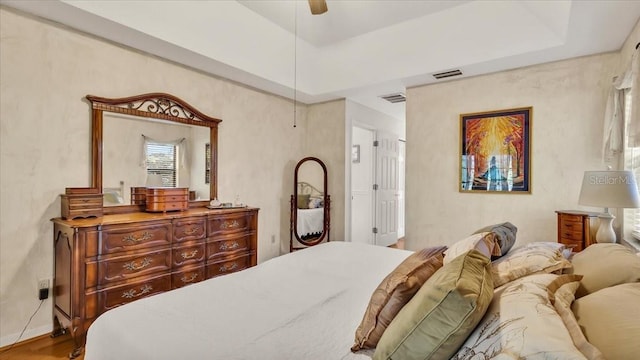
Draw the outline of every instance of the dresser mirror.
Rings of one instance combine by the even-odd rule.
[[[325,165],[320,159],[313,157],[306,157],[298,162],[294,172],[294,190],[291,196],[290,239],[290,251],[292,251],[319,244],[324,240],[329,241],[330,221],[330,197],[327,191],[327,169]]]
[[[221,120],[206,116],[179,98],[172,95],[161,93],[152,93],[123,98],[104,98],[91,95],[86,96],[92,106],[92,187],[100,189],[104,195],[104,206],[109,207],[111,212],[135,211],[143,205],[137,204],[132,205],[132,189],[148,187],[189,187],[192,202],[205,204],[217,196],[217,126]],[[170,164],[169,169],[158,164]]]

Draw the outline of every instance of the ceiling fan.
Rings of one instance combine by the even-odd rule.
[[[326,0],[308,0],[311,12],[314,15],[319,15],[324,13],[328,11],[328,6],[327,8]]]

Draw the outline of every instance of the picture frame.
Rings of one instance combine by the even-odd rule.
[[[531,128],[533,112],[533,107],[517,108],[464,114],[460,114],[460,139],[459,192],[505,193],[524,194],[531,194]]]
[[[352,163],[360,163],[360,145],[353,145],[352,148]]]

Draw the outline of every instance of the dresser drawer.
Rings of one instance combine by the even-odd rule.
[[[241,233],[239,234],[235,234],[218,237],[208,241],[206,245],[207,249],[207,259],[223,256],[241,251],[248,251],[252,235],[251,233]]]
[[[178,288],[194,283],[201,281],[205,279],[205,270],[204,266],[199,266],[199,267],[181,271],[172,273],[172,289]]]
[[[171,290],[171,274],[167,274],[153,278],[150,278],[143,281],[122,285],[97,292],[98,306],[98,312],[101,313],[116,307],[136,300],[142,298],[159,293]]]
[[[560,226],[562,231],[569,231],[582,232],[583,230],[584,225],[582,221],[578,222],[568,221],[564,221],[563,219]]]
[[[247,253],[244,253],[236,256],[223,258],[215,261],[209,262],[207,266],[207,278],[210,278],[231,273],[239,271],[251,267],[251,254]]]
[[[174,221],[173,226],[173,240],[176,242],[181,242],[193,240],[204,239],[206,236],[206,218],[202,217],[197,218],[187,218]]]
[[[583,220],[583,216],[579,215],[567,214],[561,214],[560,216],[563,222],[570,222],[582,224]]]
[[[575,241],[583,241],[584,237],[584,235],[582,231],[560,230],[560,237],[564,239],[567,239]]]
[[[193,264],[202,262],[205,258],[205,243],[201,243],[195,245],[185,246],[173,249],[173,262],[174,266],[180,266]]]
[[[171,249],[167,249],[146,253],[112,258],[102,260],[96,263],[89,263],[87,266],[87,286],[106,286],[111,283],[126,280],[140,276],[149,275],[156,273],[169,272],[171,268]],[[97,266],[97,274],[96,278],[97,284],[90,278],[93,273],[92,268]]]
[[[241,212],[243,213],[236,213],[221,215],[211,215],[208,220],[208,224],[207,228],[209,237],[221,234],[225,234],[249,230],[251,226],[253,218],[253,214]]]
[[[111,225],[103,227],[101,253],[105,254],[129,250],[135,250],[158,246],[169,246],[171,243],[172,227],[170,221],[165,222],[147,223],[142,223],[137,226],[125,225]]]

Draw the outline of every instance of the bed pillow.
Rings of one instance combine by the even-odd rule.
[[[576,348],[589,360],[605,360],[604,355],[592,344],[588,342],[581,329],[571,309],[571,306],[575,299],[575,293],[580,285],[580,281],[574,281],[562,285],[555,293],[553,300],[554,307],[560,316],[571,337]]]
[[[451,262],[454,258],[463,254],[472,249],[477,250],[490,259],[494,255],[500,255],[500,248],[496,241],[496,237],[494,233],[490,232],[485,232],[472,235],[451,245],[445,252],[444,264]]]
[[[550,242],[535,242],[514,249],[504,256],[491,263],[491,270],[496,288],[516,279],[529,275],[539,273],[561,273],[563,269],[571,268],[571,263],[563,255],[564,245]]]
[[[482,320],[460,348],[450,359],[454,360],[473,359],[542,359],[585,360],[584,356],[574,345],[572,339],[561,318],[550,301],[556,290],[565,283],[578,281],[580,277],[573,275],[537,274],[518,279],[495,291],[493,300]]]
[[[473,233],[491,232],[494,233],[499,246],[501,251],[501,255],[494,255],[491,259],[496,259],[507,254],[514,244],[516,240],[517,227],[509,222],[505,222],[498,224],[490,225],[477,230]]]
[[[403,360],[420,359],[449,359],[473,330],[484,314],[493,296],[493,284],[489,269],[489,259],[476,250],[471,250],[442,267],[426,282],[415,295],[400,311],[383,334],[374,353],[374,360],[387,359]]]
[[[308,194],[303,194],[301,195],[297,195],[297,208],[300,209],[308,209],[309,207],[309,203],[310,195]]]
[[[443,264],[443,253],[448,248],[444,246],[427,248],[417,252],[408,257],[389,274],[383,280],[373,293],[361,322],[356,331],[355,340],[352,351],[376,347],[380,338],[389,324],[402,308],[414,295],[429,277],[433,275]]]
[[[602,352],[606,359],[617,360],[628,360],[637,359],[640,352],[640,308],[638,299],[640,299],[640,282],[617,285],[599,290],[576,300],[571,307],[580,326],[589,342],[594,345]]]
[[[601,289],[619,284],[640,281],[640,257],[636,256],[631,250],[620,244],[612,243],[592,244],[582,251],[574,255],[572,259],[573,269],[566,271],[584,276],[580,286],[576,293],[576,299]]]

